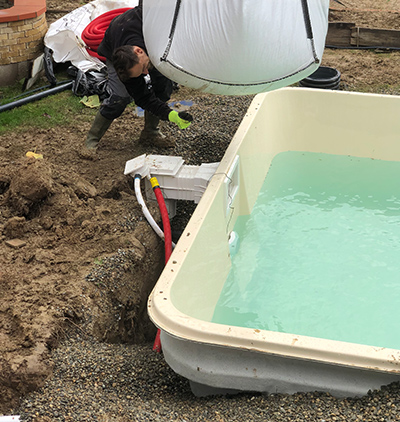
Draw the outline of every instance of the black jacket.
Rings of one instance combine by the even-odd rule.
[[[114,18],[107,29],[103,39],[97,50],[98,54],[105,57],[111,61],[114,50],[121,46],[128,45],[137,46],[143,49],[147,53],[142,30],[142,7],[138,6]],[[170,96],[160,95],[161,99],[156,96],[155,91],[162,92],[168,91],[168,88],[164,89],[161,85],[154,89],[148,86],[145,80],[145,74],[136,78],[132,78],[128,81],[124,83],[135,104],[159,117],[163,120],[168,120],[168,115],[171,110],[166,102]],[[162,75],[156,69],[152,69],[149,73],[153,84],[164,85],[172,85],[171,81]]]

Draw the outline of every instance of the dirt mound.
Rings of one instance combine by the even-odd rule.
[[[76,165],[82,167],[93,166],[93,174],[105,172],[105,166],[114,164],[112,159],[103,164],[88,162],[77,157],[62,164],[53,162],[45,153],[43,159],[22,157],[14,161],[3,157],[1,165],[1,211],[2,241],[0,247],[0,289],[2,300],[0,304],[0,392],[1,402],[0,411],[4,411],[14,404],[19,396],[39,387],[50,374],[52,367],[47,354],[58,342],[68,327],[75,326],[108,342],[138,342],[154,338],[155,328],[148,323],[145,311],[145,299],[162,269],[163,257],[163,246],[150,227],[142,220],[141,213],[127,179],[114,175],[107,190],[93,180],[71,169]],[[49,149],[45,146],[58,140],[54,131],[50,131],[43,138],[42,151]],[[16,135],[12,145],[25,143],[27,138]],[[158,217],[158,207],[149,204],[152,214]],[[114,163],[122,174],[124,164]],[[12,159],[15,154],[6,154]]]

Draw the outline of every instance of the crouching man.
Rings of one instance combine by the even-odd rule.
[[[174,147],[175,141],[167,138],[160,131],[158,125],[160,120],[170,121],[178,125],[181,130],[188,127],[193,119],[190,113],[173,111],[167,104],[172,92],[173,83],[153,67],[147,54],[142,29],[142,6],[140,5],[114,18],[111,22],[97,51],[98,54],[106,58],[106,64],[108,72],[108,87],[111,95],[105,99],[96,115],[88,134],[85,144],[88,149],[96,149],[99,142],[111,124],[113,120],[121,116],[127,105],[133,100],[135,104],[145,110],[144,126],[139,141],[144,144],[159,147]]]

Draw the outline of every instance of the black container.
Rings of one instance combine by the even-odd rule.
[[[299,83],[299,86],[304,87],[324,89],[331,89],[333,90],[338,89],[340,81],[341,75],[338,70],[333,68],[320,66],[317,70],[306,78],[302,79]]]

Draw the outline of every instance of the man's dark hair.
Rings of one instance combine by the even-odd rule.
[[[139,58],[133,50],[133,46],[126,45],[116,48],[113,53],[112,60],[113,64],[118,76],[122,81],[127,81],[130,77],[127,71],[134,66],[139,63]]]

